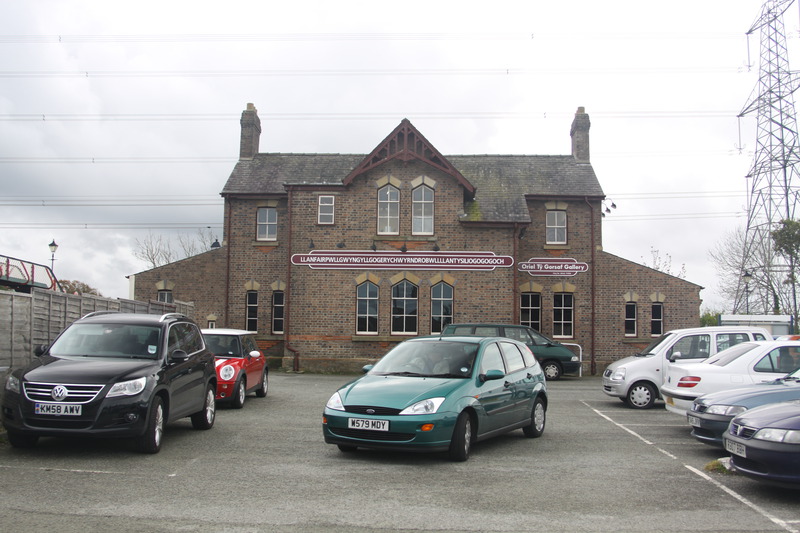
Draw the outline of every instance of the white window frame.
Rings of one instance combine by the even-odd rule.
[[[434,235],[434,205],[435,193],[434,189],[426,185],[421,185],[413,189],[412,194],[412,235]]]
[[[661,302],[653,302],[651,306],[651,320],[650,333],[652,337],[657,337],[661,336],[664,332],[664,304]],[[660,318],[655,318],[653,312],[657,307],[660,311]],[[657,332],[655,327],[656,323],[658,325]]]
[[[575,308],[574,293],[555,293],[553,296],[553,338],[574,338]],[[564,305],[564,301],[567,297],[572,305],[568,306]],[[557,305],[556,298],[561,298],[562,305]]]
[[[638,333],[637,327],[638,317],[638,306],[636,301],[629,301],[625,303],[624,313],[625,311],[624,326],[624,336],[629,337],[636,337]]]
[[[392,298],[391,333],[394,335],[417,335],[419,328],[419,287],[413,283],[407,280],[403,280],[392,286]],[[415,326],[412,331],[404,329],[406,328],[409,317],[413,317]],[[403,323],[403,329],[395,329],[395,319],[401,319]],[[395,296],[395,289],[400,286],[405,288],[400,296]],[[408,287],[413,287],[414,297],[410,296]],[[410,306],[413,306],[413,312],[410,311]],[[400,307],[400,312],[395,311]]]
[[[377,335],[379,326],[379,301],[380,291],[378,285],[369,281],[365,281],[356,287],[356,335]],[[359,329],[359,322],[364,317],[367,329]],[[374,318],[375,327],[374,331],[369,329],[370,318]],[[374,297],[369,294],[374,293]],[[363,294],[365,290],[367,294]],[[369,289],[374,288],[374,291]]]
[[[256,240],[261,241],[273,241],[277,240],[277,208],[273,207],[259,207],[257,210],[257,223]]]
[[[565,210],[548,210],[546,213],[546,244],[567,244],[567,214]]]
[[[331,195],[320,195],[318,198],[318,224],[323,225],[331,225],[335,223],[335,196]]]
[[[272,298],[272,314],[271,329],[273,334],[284,334],[285,318],[285,291],[273,291]],[[276,301],[280,296],[280,302]],[[280,323],[280,327],[278,327],[278,323]]]
[[[541,293],[537,292],[525,292],[520,294],[520,324],[531,328],[537,331],[541,331],[541,321],[542,313],[541,302],[542,300]],[[529,319],[524,321],[522,317],[524,314],[527,310]],[[525,307],[524,302],[527,296],[529,305]],[[534,305],[533,301],[534,299],[538,300],[538,305]],[[536,314],[536,321],[532,318]]]
[[[431,333],[441,333],[446,326],[453,322],[454,290],[453,286],[443,281],[435,284],[431,288]],[[445,313],[446,308],[449,303],[449,314]],[[440,329],[435,328],[437,318]],[[449,297],[443,292],[449,289]],[[438,307],[438,313],[435,307]]]
[[[400,223],[400,190],[392,185],[387,185],[378,189],[377,230],[377,234],[382,235],[398,235]]]

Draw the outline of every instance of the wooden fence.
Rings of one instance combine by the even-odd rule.
[[[123,299],[112,299],[87,295],[81,296],[34,288],[30,294],[7,291],[0,291],[0,370],[24,365],[32,360],[34,347],[41,344],[48,344],[66,327],[79,318],[91,312],[108,310],[128,313],[157,314],[176,312],[192,316],[194,304],[183,302],[167,303],[154,301],[146,302]]]

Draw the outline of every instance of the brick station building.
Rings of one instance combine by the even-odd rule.
[[[590,163],[589,116],[579,107],[570,128],[572,151],[567,155],[443,155],[406,119],[367,154],[259,153],[260,120],[254,106],[249,103],[241,118],[240,158],[220,193],[224,199],[223,245],[195,256],[130,276],[132,298],[193,301],[196,320],[203,326],[251,329],[273,364],[289,370],[355,371],[407,337],[435,333],[449,322],[523,323],[562,342],[581,345],[584,372],[598,374],[610,361],[635,352],[667,329],[699,326],[700,286],[605,252],[602,248],[602,214],[604,193]]]

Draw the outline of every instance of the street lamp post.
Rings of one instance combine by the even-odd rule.
[[[746,310],[746,314],[749,314],[749,295],[750,291],[749,284],[753,278],[749,271],[745,270],[744,274],[743,274],[742,278],[745,284],[745,290],[744,288],[745,296]]]
[[[54,271],[54,262],[55,260],[54,255],[58,248],[58,246],[55,241],[54,238],[48,246],[51,252],[51,271]]]

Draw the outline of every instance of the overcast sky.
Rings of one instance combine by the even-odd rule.
[[[262,120],[261,152],[368,153],[406,117],[444,154],[570,154],[569,128],[577,107],[584,106],[591,119],[591,160],[604,192],[618,207],[604,219],[604,250],[634,261],[652,263],[651,248],[670,258],[674,273],[685,264],[687,280],[703,286],[704,306],[723,311],[708,251],[745,222],[747,181],[755,144],[755,116],[737,119],[757,83],[759,35],[745,36],[761,11],[761,0],[678,0],[668,3],[633,1],[404,1],[160,1],[0,0],[0,254],[50,265],[50,240],[59,243],[54,269],[58,278],[82,280],[110,297],[129,297],[127,276],[148,268],[131,253],[146,235],[195,234],[202,229],[222,238],[222,189],[238,156],[241,111],[252,101]],[[795,63],[799,16],[796,4],[784,15],[792,67]]]

